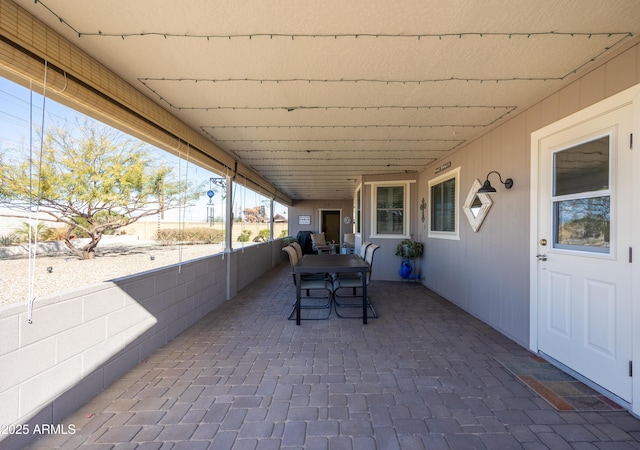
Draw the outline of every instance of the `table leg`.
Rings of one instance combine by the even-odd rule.
[[[367,316],[368,309],[367,304],[367,288],[366,275],[366,271],[362,273],[362,280],[363,284],[362,288],[363,302],[363,324],[367,324],[368,323]]]
[[[296,325],[300,325],[301,323],[301,274],[297,273],[299,274],[295,274],[296,280],[296,302],[295,306],[296,312]]]

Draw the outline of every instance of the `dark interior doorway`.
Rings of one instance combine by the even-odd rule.
[[[327,242],[335,241],[337,244],[341,243],[341,212],[338,210],[321,210],[321,218],[320,231],[325,233],[325,237]]]

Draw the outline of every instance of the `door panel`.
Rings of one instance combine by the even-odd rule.
[[[549,330],[561,336],[568,338],[571,336],[571,277],[565,274],[549,272],[549,307],[548,326]]]
[[[539,139],[539,175],[537,217],[537,241],[549,244],[538,246],[539,261],[537,266],[538,298],[538,349],[626,401],[631,401],[632,380],[628,372],[628,363],[632,359],[631,308],[631,265],[627,257],[631,242],[631,197],[626,187],[631,186],[631,154],[627,144],[631,128],[632,106],[624,106]]]
[[[615,358],[616,344],[616,338],[615,334],[616,328],[616,287],[614,284],[593,280],[585,280],[586,318],[586,345],[593,351],[599,352],[608,357]]]

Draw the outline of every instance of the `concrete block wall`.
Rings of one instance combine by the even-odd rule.
[[[272,245],[267,249],[263,243],[258,245],[249,246],[237,252],[237,286],[239,290],[245,287],[263,273],[279,262],[284,261],[285,254],[281,249],[283,245]]]
[[[273,256],[281,251],[281,240],[250,247],[231,255],[215,255],[131,276],[114,281],[84,287],[37,299],[33,306],[32,323],[28,323],[27,303],[13,304],[0,310],[0,424],[42,424],[58,423],[131,368],[210,312],[236,292],[273,266],[272,261],[281,262]],[[1,435],[0,448],[23,448],[26,437]],[[229,279],[239,285],[228,287]],[[239,272],[228,277],[230,270]]]

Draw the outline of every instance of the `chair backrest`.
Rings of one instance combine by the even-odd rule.
[[[303,253],[301,245],[297,242],[294,242],[289,245],[294,248],[296,251],[298,259],[301,259],[303,255]]]
[[[311,235],[311,239],[314,246],[318,246],[318,245],[322,246],[326,245],[326,241],[324,232],[320,233],[312,233]]]
[[[355,234],[353,233],[345,233],[343,236],[343,246],[346,247],[353,248],[355,245]]]
[[[282,249],[288,256],[290,264],[292,268],[296,265],[298,261],[297,252],[292,246],[286,246],[282,248]]]
[[[381,247],[375,244],[370,244],[369,246],[368,244],[366,251],[365,260],[369,265],[370,266],[368,271],[367,272],[367,277],[366,281],[368,285],[370,279],[373,266],[374,256],[375,252]]]
[[[366,250],[365,258],[365,261],[370,265],[372,265],[375,252],[381,247],[375,244],[369,244]]]
[[[366,257],[366,251],[369,246],[373,244],[370,242],[364,242],[361,244],[360,253],[360,257],[363,259],[367,258]]]
[[[293,267],[297,264],[298,260],[297,253],[296,249],[289,245],[282,248],[282,252],[283,250],[288,256],[288,257],[292,271],[292,273],[294,284],[296,284],[296,278],[294,273],[293,272]]]

